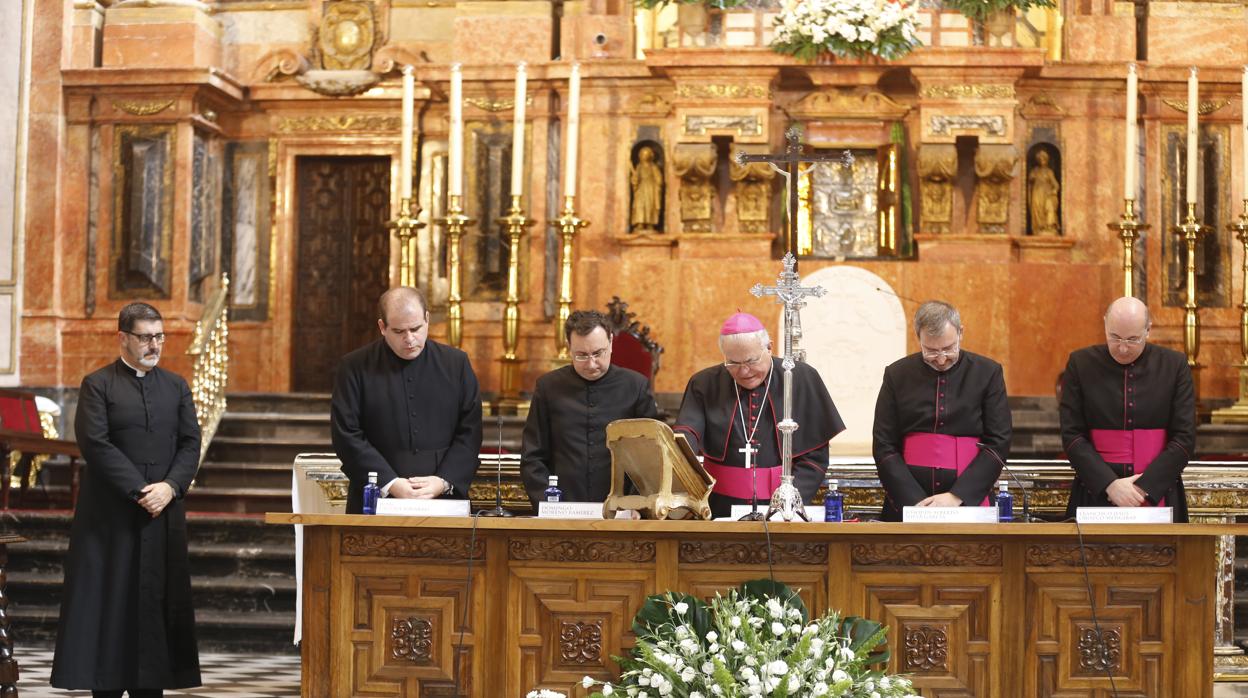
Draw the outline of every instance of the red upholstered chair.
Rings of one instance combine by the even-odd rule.
[[[650,328],[642,325],[634,319],[635,313],[628,311],[628,304],[614,295],[608,306],[607,317],[614,335],[612,346],[612,364],[633,370],[647,377],[653,389],[654,378],[660,367],[660,359],[664,349],[650,337]]]
[[[8,509],[10,502],[10,476],[19,476],[21,480],[21,493],[26,493],[29,480],[26,476],[30,471],[32,460],[37,455],[63,455],[69,457],[71,473],[71,508],[76,501],[79,481],[79,462],[81,455],[76,443],[72,441],[45,438],[39,416],[34,394],[24,391],[0,389],[0,508]],[[14,464],[9,456],[14,452],[21,452],[21,458]]]

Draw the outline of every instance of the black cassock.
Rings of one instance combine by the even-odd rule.
[[[346,513],[361,513],[363,489],[369,472],[378,472],[378,485],[384,487],[395,478],[438,475],[454,487],[449,497],[466,498],[479,464],[482,439],[482,407],[477,379],[465,352],[430,340],[416,358],[408,361],[397,356],[381,338],[346,355],[338,368],[331,405],[333,446],[350,481]]]
[[[605,426],[616,419],[639,418],[658,419],[657,407],[647,379],[635,371],[611,365],[605,374],[596,381],[586,381],[570,366],[564,366],[540,377],[537,382],[523,434],[522,445],[521,475],[528,495],[535,508],[548,484],[548,475],[557,475],[566,501],[604,502],[611,488],[611,455],[605,443]]]
[[[884,521],[900,521],[903,507],[912,506],[930,495],[949,492],[959,497],[965,506],[979,505],[990,492],[1009,453],[1012,426],[1002,368],[999,363],[972,352],[962,351],[956,363],[946,371],[937,371],[926,364],[919,352],[905,357],[886,367],[876,406],[873,430],[873,456],[886,495],[881,517]],[[977,451],[960,476],[956,468],[925,467],[906,462],[904,445],[907,435],[935,434],[966,438],[966,446]]]
[[[783,417],[783,376],[782,359],[773,356],[769,386],[766,381],[753,390],[740,389],[727,369],[721,364],[701,370],[691,378],[685,390],[674,430],[687,436],[694,451],[704,456],[704,465],[718,481],[710,499],[713,516],[728,516],[733,504],[750,503],[754,491],[752,477],[757,476],[757,498],[765,509],[779,477],[781,438],[776,426]],[[809,364],[797,363],[793,369],[792,416],[800,427],[793,435],[793,480],[806,503],[810,503],[822,483],[828,462],[828,442],[846,428],[819,374]],[[753,433],[753,462],[760,470],[756,473],[746,472],[744,449],[747,431]]]
[[[1072,352],[1064,373],[1060,417],[1063,446],[1075,472],[1067,514],[1073,517],[1078,506],[1111,506],[1105,489],[1116,479],[1144,472],[1135,484],[1146,493],[1150,502],[1174,507],[1174,521],[1187,522],[1187,508],[1181,475],[1195,449],[1195,408],[1193,380],[1184,353],[1147,343],[1138,360],[1125,366],[1114,359],[1103,343]],[[1094,431],[1125,433],[1142,430],[1164,430],[1164,434],[1155,432],[1160,452],[1146,464],[1107,462],[1093,442]]]
[[[72,525],[51,685],[59,688],[101,690],[183,688],[201,685],[191,594],[185,510],[182,500],[198,469],[201,437],[190,390],[183,377],[157,367],[142,377],[120,360],[88,375],[81,385],[75,421],[76,439],[87,463]],[[176,496],[155,519],[136,502],[143,486],[164,481],[172,485]]]

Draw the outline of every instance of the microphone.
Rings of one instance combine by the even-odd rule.
[[[496,503],[493,509],[480,511],[478,516],[497,517],[513,517],[512,513],[504,508],[502,504],[501,491],[501,468],[503,425],[503,418],[501,414],[497,414],[498,442],[496,453]]]
[[[981,442],[977,442],[976,446],[980,449],[989,453],[1002,467],[1002,471],[1008,474],[1018,487],[1021,493],[1023,508],[1023,522],[1028,523],[1032,522],[1029,507],[1029,501],[1027,489],[1009,466],[1000,457],[992,448]]]

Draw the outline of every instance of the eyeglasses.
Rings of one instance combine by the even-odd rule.
[[[141,344],[164,344],[166,337],[165,333],[145,334],[140,334],[128,331],[122,331],[126,334],[130,335],[136,339]]]
[[[573,360],[577,362],[587,362],[592,360],[596,361],[601,359],[609,353],[610,349],[608,346],[591,353],[577,353],[572,356]]]
[[[920,346],[922,356],[926,359],[932,360],[950,358],[957,356],[960,351],[960,346],[956,345],[952,349],[936,350]]]
[[[735,361],[729,360],[724,362],[723,364],[726,369],[731,370],[738,369],[743,367],[753,369],[759,366],[764,359],[764,357],[756,356],[742,361]]]
[[[1109,333],[1108,340],[1112,343],[1134,346],[1143,344],[1147,338],[1147,332],[1145,335],[1134,337],[1123,338]]]

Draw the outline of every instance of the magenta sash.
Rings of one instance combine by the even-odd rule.
[[[903,445],[903,459],[907,465],[931,468],[955,470],[959,477],[979,453],[979,437],[959,436],[921,432],[914,432],[905,435]],[[990,502],[990,498],[985,498],[979,506],[987,506]]]
[[[719,494],[745,500],[751,500],[754,490],[754,474],[747,468],[736,466],[729,466],[704,460],[703,467],[716,481],[713,491]],[[783,466],[757,468],[757,495],[760,502],[769,500],[773,491],[780,484]]]
[[[1164,449],[1167,438],[1166,429],[1144,429],[1128,430],[1092,429],[1090,434],[1093,445],[1106,463],[1129,464],[1133,466],[1133,476],[1145,472],[1149,465]],[[1157,506],[1165,506],[1163,498]]]

